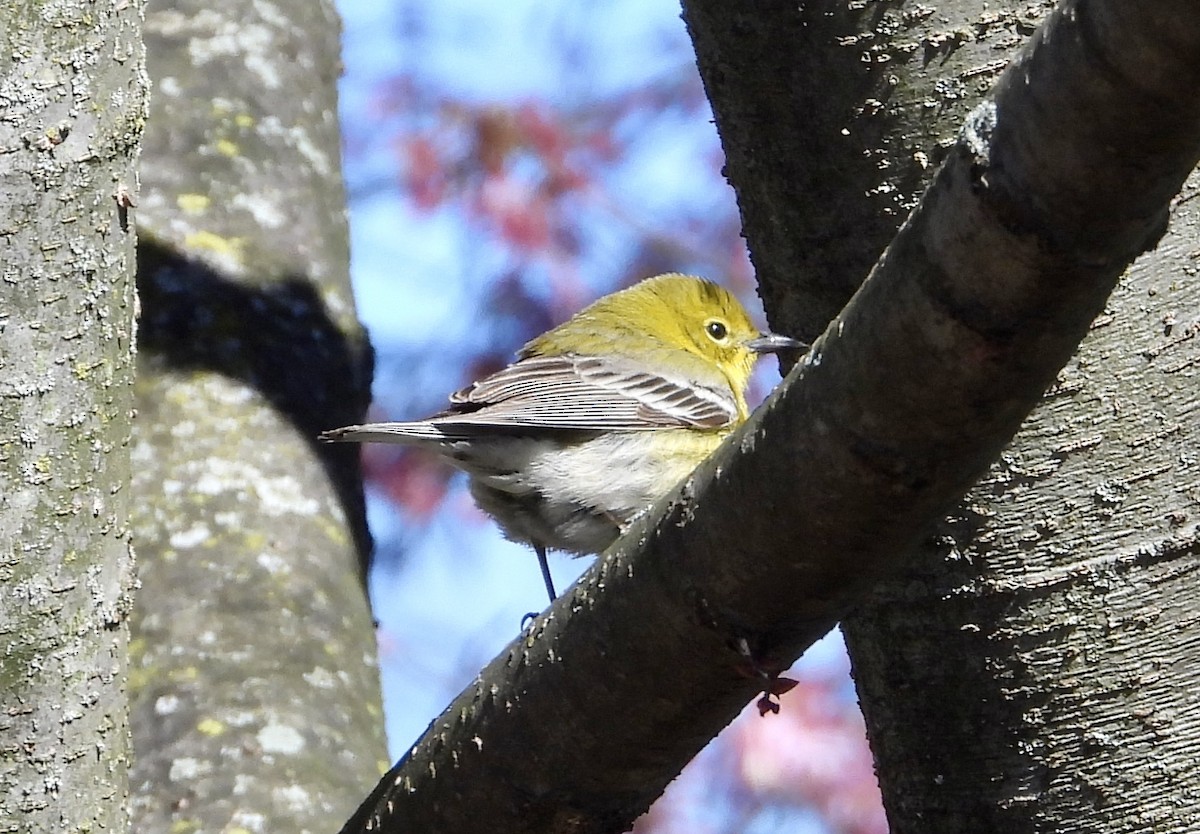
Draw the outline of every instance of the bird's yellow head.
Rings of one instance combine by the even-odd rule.
[[[724,379],[735,396],[744,417],[745,409],[744,396],[754,364],[760,354],[804,346],[800,342],[758,330],[737,298],[723,287],[695,276],[671,273],[646,279],[626,289],[602,297],[564,323],[533,340],[522,349],[521,357],[565,354],[622,356],[710,386]]]

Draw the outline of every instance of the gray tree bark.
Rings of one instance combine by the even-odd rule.
[[[794,158],[795,148],[814,148],[859,129],[892,137],[892,152],[904,147],[905,135],[865,124],[887,106],[878,95],[834,118],[812,118],[794,103],[827,93],[803,92],[823,58],[810,56],[806,32],[817,32],[826,51],[863,44],[867,16],[883,35],[923,27],[910,55],[929,69],[982,28],[1017,38],[1030,22],[1007,7],[962,27],[931,12],[854,3],[736,4],[692,0],[684,6],[728,153],[729,174],[742,195],[746,227],[775,329],[798,334],[818,327],[792,289],[826,275],[821,251],[810,251],[821,222],[833,215],[839,244],[828,246],[831,263],[859,261],[856,217],[870,217],[866,237],[880,238],[880,201],[901,200],[890,177],[917,177],[914,170],[945,156],[933,186],[859,291],[764,409],[644,523],[636,527],[466,690],[360,808],[343,831],[623,831],[702,745],[803,649],[864,600],[878,579],[896,574],[939,521],[1004,448],[1089,330],[1126,265],[1160,238],[1170,200],[1200,156],[1200,25],[1186,0],[1068,2],[1018,65],[1002,76],[991,107],[973,111],[957,142],[911,149],[899,175],[860,148]],[[887,748],[888,766],[908,767],[930,725],[904,727],[906,745]],[[923,825],[926,806],[907,806],[900,790],[887,803],[897,830]],[[955,729],[990,766],[1002,742],[973,725]],[[1016,822],[1066,818],[1065,791],[1031,794],[1049,807]],[[848,189],[843,208],[814,197],[806,217],[800,185],[812,180],[825,190]],[[889,76],[855,80],[861,94],[879,84],[914,90]],[[1121,767],[1120,753],[1097,730],[1107,768]],[[923,798],[937,793],[947,775],[931,768]],[[815,309],[828,308],[845,286],[816,293]],[[1127,805],[1109,815],[1131,825],[1141,810]],[[936,709],[941,690],[906,693]],[[861,155],[869,164],[851,176],[845,168]],[[818,132],[801,142],[794,133],[810,125]],[[990,61],[966,79],[998,71]],[[924,107],[923,99],[899,98],[905,107]],[[727,121],[726,105],[748,111]],[[1194,551],[1186,536],[1172,553]]]
[[[1191,766],[1197,698],[1194,595],[1200,501],[1200,421],[1196,421],[1200,286],[1196,281],[1196,175],[1173,206],[1169,234],[1122,278],[1086,340],[997,465],[930,541],[913,571],[888,582],[844,624],[893,831],[1194,831],[1200,776]],[[717,24],[740,11],[713,3],[713,22],[700,32],[724,37],[705,67],[770,316],[777,327],[819,328],[857,280],[851,257],[872,257],[890,231],[879,226],[888,206],[910,200],[922,166],[943,151],[942,137],[956,110],[976,106],[987,83],[1040,12],[1025,3],[933,3],[885,10],[830,2],[783,10],[766,22],[758,5],[733,32]],[[1149,43],[1137,35],[1151,29],[1121,24],[1108,4],[1078,3],[1080,42],[1094,69],[1079,84],[1107,95],[1112,77],[1143,77],[1148,84],[1111,111],[1115,119],[1137,121],[1154,108],[1154,84],[1183,89],[1194,77],[1162,77],[1166,65],[1152,57],[1195,23],[1192,8],[1136,4],[1127,8],[1160,24]],[[1145,125],[1151,135],[1124,158],[1061,154],[1049,173],[1088,182],[1119,176],[1081,215],[1098,214],[1133,199],[1124,189],[1152,153],[1162,114]],[[1071,98],[1062,91],[1041,101],[1066,124],[1101,132],[1105,108],[1091,101],[1066,113]],[[1081,240],[1110,231],[1093,217],[1079,225]],[[829,68],[820,85],[804,87],[822,68]],[[1029,144],[1049,141],[1029,131]]]
[[[966,115],[992,87],[1012,55],[1056,4],[1054,0],[988,2],[953,0],[917,4],[821,0],[803,3],[723,3],[718,0],[687,2],[685,15],[726,154],[728,175],[735,188],[764,305],[774,327],[788,326],[808,341],[820,334],[853,294],[914,206],[950,150]]]
[[[2,3],[0,12],[0,247],[0,550],[0,829],[20,832],[125,831],[129,820],[127,770],[130,758],[128,704],[124,690],[133,571],[128,513],[134,346],[133,236],[128,221],[137,190],[134,166],[146,113],[147,82],[141,43],[140,2],[112,6],[69,0],[54,4]]]
[[[329,832],[341,822],[386,761],[372,626],[362,571],[367,546],[356,454],[316,446],[318,431],[360,419],[369,395],[370,356],[352,306],[336,111],[339,26],[331,2],[237,2],[214,4],[188,1],[161,5],[147,16],[148,63],[156,88],[144,155],[139,284],[143,300],[134,457],[135,528],[143,589],[135,612],[132,674],[135,830]]]

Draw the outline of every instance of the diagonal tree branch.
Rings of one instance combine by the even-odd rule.
[[[610,552],[464,691],[363,805],[343,830],[618,831],[626,829],[693,755],[764,686],[738,648],[748,648],[760,672],[783,668],[846,613],[971,485],[1014,433],[1072,353],[1126,265],[1155,242],[1165,226],[1169,201],[1200,156],[1200,20],[1186,0],[1129,4],[1080,0],[1063,4],[1000,80],[990,101],[973,114],[931,188],[856,296],[753,420]]]

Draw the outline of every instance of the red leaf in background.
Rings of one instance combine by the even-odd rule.
[[[543,184],[541,190],[549,199],[555,199],[572,192],[578,191],[590,185],[590,181],[586,175],[567,166],[563,166],[552,171]]]
[[[480,189],[478,206],[481,213],[496,224],[502,237],[518,247],[529,250],[542,250],[550,240],[550,202],[527,185],[509,176],[487,176]]]
[[[455,470],[432,453],[411,449],[404,449],[397,455],[393,455],[388,463],[378,468],[368,465],[373,482],[382,488],[391,501],[418,519],[424,520],[438,510],[446,494],[449,481]]]
[[[522,144],[522,134],[512,110],[496,107],[489,107],[478,113],[474,119],[474,135],[475,143],[474,152],[484,171],[490,176],[500,175],[510,154]]]
[[[597,130],[590,133],[585,137],[581,145],[586,148],[603,162],[613,162],[617,160],[619,155],[619,148],[611,130]]]
[[[514,117],[528,146],[547,163],[547,167],[560,167],[565,159],[566,151],[570,144],[569,133],[561,122],[550,119],[538,108],[532,104],[526,103],[518,108]]]
[[[422,136],[404,137],[400,142],[405,164],[405,180],[408,191],[413,201],[424,210],[432,209],[440,203],[446,193],[447,179],[444,165],[436,147],[429,137]]]

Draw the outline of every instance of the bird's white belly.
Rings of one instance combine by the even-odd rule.
[[[725,433],[686,430],[607,433],[570,444],[545,439],[511,438],[486,450],[475,447],[472,464],[463,466],[471,475],[471,492],[481,508],[493,516],[509,538],[578,554],[599,553],[616,539],[624,525],[686,477],[698,461],[715,449]]]

